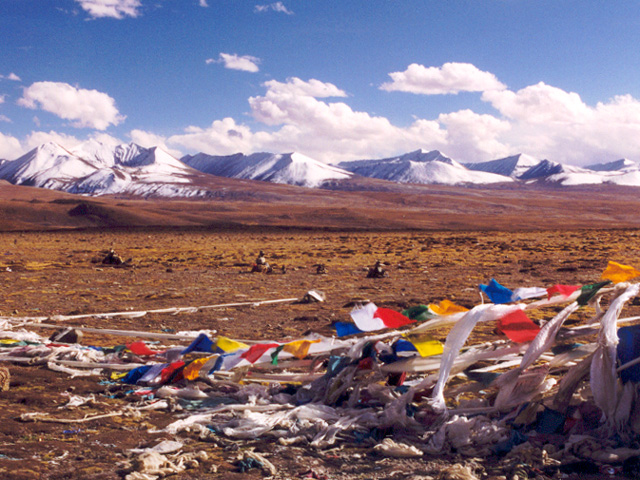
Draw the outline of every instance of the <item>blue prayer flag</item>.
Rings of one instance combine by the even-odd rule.
[[[501,304],[508,303],[512,301],[513,292],[509,289],[499,284],[495,279],[491,279],[488,285],[480,284],[479,289],[485,293],[494,304]]]

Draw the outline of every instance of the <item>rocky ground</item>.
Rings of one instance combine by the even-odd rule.
[[[325,303],[289,303],[209,309],[182,315],[150,314],[136,319],[92,317],[62,322],[49,318],[48,324],[162,332],[208,329],[231,338],[280,341],[296,339],[311,331],[332,336],[332,321],[348,321],[352,301],[367,299],[394,310],[448,299],[469,308],[481,302],[477,286],[494,278],[507,287],[550,286],[557,283],[582,285],[598,281],[609,260],[640,267],[640,232],[631,230],[601,230],[513,232],[348,232],[286,230],[178,230],[0,233],[0,315],[13,317],[46,316],[148,310],[301,297],[312,288],[326,293]],[[74,378],[38,365],[6,364],[11,373],[10,390],[0,393],[0,477],[15,479],[121,479],[130,469],[131,449],[153,446],[163,440],[181,440],[184,452],[206,452],[206,461],[172,478],[197,479],[262,478],[270,474],[258,468],[240,472],[236,459],[252,448],[276,466],[276,478],[319,478],[340,479],[445,478],[447,465],[464,464],[479,478],[513,477],[512,465],[499,458],[435,457],[402,460],[376,455],[369,446],[339,445],[327,450],[283,446],[272,440],[237,441],[222,437],[207,442],[186,434],[178,438],[148,431],[161,428],[175,420],[176,412],[150,411],[136,418],[120,414],[83,423],[24,422],[18,418],[25,413],[44,412],[63,420],[119,411],[140,401],[108,382],[106,374]],[[113,346],[140,339],[86,333],[81,343],[88,345]],[[260,249],[275,268],[272,275],[248,273]],[[113,268],[97,263],[111,247],[131,265]],[[380,259],[390,275],[385,279],[366,279],[366,268]],[[539,478],[603,478],[601,474],[536,472]],[[71,396],[95,394],[94,402],[75,408],[63,408]],[[495,326],[490,325],[470,338],[470,343],[492,339]],[[635,301],[625,309],[624,316],[640,314],[640,302]],[[28,327],[43,335],[53,334],[54,328]],[[328,274],[316,274],[317,264],[325,264]],[[446,328],[434,335],[444,341]]]

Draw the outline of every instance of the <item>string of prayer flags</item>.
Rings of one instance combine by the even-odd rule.
[[[640,271],[630,266],[620,264],[620,263],[609,261],[608,264],[601,277],[603,279],[610,280],[614,283],[618,283],[625,282],[634,278],[640,276]]]
[[[505,334],[512,342],[519,343],[530,342],[536,337],[540,330],[540,328],[521,310],[517,310],[506,315],[498,320],[498,330]]]
[[[567,297],[580,288],[580,286],[568,285],[558,285],[560,284],[547,288],[547,296],[549,300],[556,293]]]
[[[415,320],[411,320],[400,313],[390,309],[377,307],[374,303],[369,303],[362,307],[352,310],[351,316],[357,328],[364,332],[373,331],[387,328],[391,328],[395,329],[408,324],[415,323]]]
[[[478,288],[488,296],[492,303],[499,304],[508,303],[512,301],[513,291],[505,287],[498,283],[495,279],[491,279],[488,285],[480,284]]]
[[[436,315],[444,316],[468,311],[468,309],[464,307],[458,305],[446,299],[441,301],[439,305],[433,304],[429,304],[429,309]]]

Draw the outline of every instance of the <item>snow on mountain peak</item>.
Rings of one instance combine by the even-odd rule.
[[[539,160],[525,154],[517,154],[512,156],[490,161],[464,164],[469,170],[482,171],[507,176],[515,179],[519,177],[529,169],[539,163]]]
[[[437,150],[426,152],[419,150],[400,156],[377,160],[362,160],[342,162],[338,166],[359,175],[404,183],[435,184],[455,185],[469,183],[483,184],[505,182],[512,182],[511,178],[491,173],[471,171],[458,162],[447,157]]]
[[[323,163],[297,152],[282,154],[263,153],[247,155],[237,154],[226,156],[214,156],[201,153],[194,156],[183,157],[182,161],[193,168],[210,174],[235,178],[266,181],[313,188],[329,180],[349,178],[352,174],[342,169]]]

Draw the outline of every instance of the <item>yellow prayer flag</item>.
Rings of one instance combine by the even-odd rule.
[[[199,377],[199,373],[202,368],[207,361],[208,361],[213,357],[202,357],[204,358],[199,358],[193,361],[186,366],[183,370],[183,377],[188,380],[194,380]],[[219,357],[216,354],[215,357]]]
[[[440,341],[434,340],[430,335],[409,335],[405,338],[413,344],[416,349],[421,357],[425,357],[442,354],[443,352],[443,345]]]
[[[242,349],[249,348],[249,345],[221,336],[217,338],[216,347],[219,348],[226,353],[230,353]]]
[[[14,339],[0,339],[0,344],[7,345],[16,344],[14,343],[19,343],[19,341]]]
[[[450,301],[445,299],[441,301],[439,305],[433,304],[428,305],[429,309],[436,315],[449,315],[462,312],[468,311],[468,309],[464,307],[457,305]]]
[[[605,270],[602,275],[602,279],[606,279],[616,283],[624,282],[636,277],[640,276],[640,271],[630,266],[620,264],[616,262],[609,261],[607,266]]]
[[[311,344],[320,342],[320,340],[298,340],[296,341],[290,342],[284,345],[283,350],[293,355],[299,359],[304,359],[307,355]]]
[[[129,373],[127,372],[121,372],[113,371],[112,373],[111,371],[110,378],[112,380],[119,380],[126,376]]]

